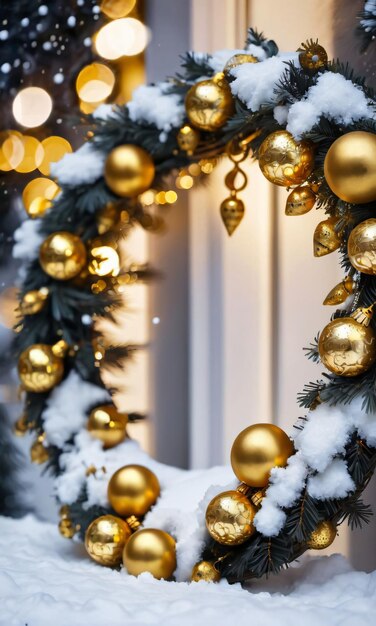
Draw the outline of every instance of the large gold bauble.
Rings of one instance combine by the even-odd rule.
[[[311,534],[306,544],[308,549],[312,549],[319,550],[325,549],[331,545],[336,537],[336,526],[330,521],[322,521]]]
[[[254,55],[247,53],[237,53],[230,58],[227,62],[225,66],[223,71],[227,79],[231,76],[231,70],[240,65],[250,63],[257,63],[258,59]]]
[[[358,204],[367,203],[376,200],[376,134],[363,131],[353,131],[338,138],[330,147],[326,155],[324,163],[324,172],[326,180],[333,193],[346,202]]]
[[[156,476],[152,471],[145,467],[140,465],[128,465],[121,468],[114,473],[109,482],[108,489],[108,498],[111,505],[116,512],[123,517],[127,517],[132,515],[139,516],[143,516],[156,501],[160,493],[160,487],[159,482]]]
[[[341,244],[341,238],[336,229],[337,222],[336,218],[331,217],[318,223],[315,229],[313,239],[313,251],[315,257],[321,257],[331,253],[338,249]]]
[[[197,563],[196,563],[192,570],[191,579],[192,582],[206,581],[207,582],[218,582],[221,578],[219,571],[215,567],[213,563],[209,561],[202,561]]]
[[[376,274],[376,218],[370,218],[357,225],[351,232],[348,241],[348,253],[349,259],[354,268],[363,273],[372,275]]]
[[[258,156],[260,169],[265,177],[271,182],[277,185],[287,187],[291,185],[299,185],[304,183],[313,170],[314,166],[314,151],[313,144],[308,141],[296,141],[288,131],[280,130],[272,133],[264,139],[260,147]]]
[[[285,214],[289,216],[294,216],[303,215],[310,211],[313,207],[315,203],[316,199],[316,194],[311,190],[309,186],[301,186],[294,189],[289,195],[286,202]]]
[[[255,531],[253,524],[253,519],[257,511],[256,507],[251,503],[245,495],[237,491],[227,491],[219,494],[212,499],[207,508],[206,513],[206,525],[209,533],[214,540],[221,544],[234,546],[244,543]]]
[[[134,533],[126,545],[123,552],[123,563],[129,574],[137,576],[145,572],[150,572],[156,579],[170,579],[176,567],[176,546],[175,541],[171,535],[159,529],[141,529]]]
[[[112,515],[104,515],[94,520],[87,529],[85,535],[85,548],[90,557],[99,564],[110,567],[115,567],[121,565],[123,550],[132,533],[128,524],[123,520]]]
[[[116,147],[112,150],[106,160],[104,176],[106,184],[114,194],[123,197],[134,197],[144,192],[150,187],[155,175],[155,169],[153,161],[150,155],[144,149],[132,144],[127,144]]]
[[[46,303],[49,293],[49,288],[43,287],[37,290],[32,290],[24,294],[20,303],[20,310],[23,315],[32,315],[37,313],[41,311],[44,307]]]
[[[60,383],[62,379],[64,371],[63,360],[54,354],[51,346],[44,344],[35,344],[30,346],[21,353],[18,364],[18,372],[22,385],[27,392],[39,393],[47,392]]]
[[[126,428],[128,420],[127,414],[118,412],[114,405],[110,404],[99,406],[92,410],[88,418],[87,428],[91,435],[101,441],[105,449],[111,448],[122,442],[126,437]]]
[[[284,467],[294,450],[292,442],[284,431],[276,425],[265,423],[260,423],[248,427],[241,432],[236,438],[233,444],[231,452],[231,462],[234,473],[240,481],[251,487],[263,487],[267,486],[269,480],[270,470],[274,467]]]
[[[240,223],[244,216],[245,210],[244,203],[237,197],[230,196],[221,203],[220,207],[220,211],[222,219],[227,231],[228,235],[231,236],[236,229]]]
[[[222,73],[218,73],[213,78],[197,82],[189,90],[186,95],[185,104],[187,115],[191,124],[197,128],[208,131],[215,131],[223,127],[234,111],[234,104],[231,90]]]
[[[41,244],[39,256],[40,263],[44,271],[50,276],[56,280],[70,280],[79,274],[86,264],[86,250],[84,244],[78,236],[72,233],[65,231],[61,231],[52,234]]]
[[[184,125],[179,131],[177,137],[177,141],[179,148],[183,151],[187,152],[188,155],[192,155],[197,147],[200,141],[200,134],[198,130],[188,125]]]

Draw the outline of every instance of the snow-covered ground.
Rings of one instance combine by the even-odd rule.
[[[346,560],[338,555],[305,559],[302,564],[266,581],[259,581],[244,589],[239,585],[196,583],[177,583],[154,580],[149,574],[136,578],[97,565],[86,557],[83,546],[66,540],[60,536],[56,527],[29,516],[21,520],[0,518],[0,622],[1,626],[148,626],[217,626],[221,624],[264,626],[361,626],[374,624],[376,617],[376,572],[369,574],[352,570]]]

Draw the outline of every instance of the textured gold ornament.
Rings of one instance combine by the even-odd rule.
[[[113,515],[104,515],[94,520],[87,529],[85,535],[85,547],[88,554],[93,560],[102,565],[110,567],[115,567],[121,565],[123,550],[131,535],[131,530],[127,522]]]
[[[328,323],[321,333],[319,339],[319,353],[321,361],[325,367],[338,376],[357,376],[369,369],[376,359],[376,338],[373,330],[369,325],[372,318],[372,307],[366,308],[358,308],[348,317],[337,318]]]
[[[359,223],[351,232],[348,241],[348,254],[350,262],[354,268],[363,273],[372,275],[376,274],[376,218],[372,218]]]
[[[127,414],[119,413],[114,405],[110,404],[99,406],[92,410],[88,418],[87,428],[91,435],[101,441],[102,441],[104,449],[112,448],[122,442],[126,437],[126,428],[128,420]]]
[[[223,201],[220,206],[220,213],[227,232],[230,237],[236,229],[240,223],[244,216],[245,210],[244,203],[239,198],[230,196]]]
[[[106,184],[114,194],[123,197],[134,197],[144,192],[150,187],[155,175],[155,169],[153,161],[148,152],[138,146],[130,144],[126,144],[117,147],[112,150],[106,160],[104,176]]]
[[[288,131],[282,130],[271,133],[262,143],[259,150],[259,166],[264,176],[271,182],[277,185],[282,186],[299,185],[304,183],[313,170],[314,166],[314,151],[313,144],[308,141],[296,141]]]
[[[258,59],[254,55],[247,53],[237,53],[230,58],[227,62],[225,66],[223,72],[228,80],[231,75],[231,70],[240,65],[250,63],[257,63]]]
[[[318,223],[315,229],[313,239],[313,251],[315,257],[321,257],[331,253],[338,249],[341,244],[340,234],[336,231],[337,219],[335,218],[331,217]]]
[[[358,204],[367,203],[376,200],[376,134],[363,131],[353,131],[338,138],[330,147],[326,155],[324,163],[324,172],[326,180],[333,193],[346,202]]]
[[[40,435],[33,443],[30,449],[30,457],[32,462],[36,464],[43,464],[49,460],[49,455],[48,450],[43,444],[44,439],[44,435]]]
[[[346,301],[349,296],[353,293],[355,287],[355,283],[351,277],[347,276],[344,280],[333,287],[324,300],[323,304],[332,306],[340,304]]]
[[[76,533],[76,529],[72,521],[69,517],[65,516],[60,521],[58,525],[58,527],[60,534],[64,537],[69,539],[73,538]]]
[[[285,214],[288,216],[294,216],[303,215],[310,211],[314,206],[316,199],[316,194],[311,190],[309,186],[301,186],[296,188],[288,195],[286,203]]]
[[[218,582],[220,579],[220,574],[213,563],[209,561],[202,561],[195,564],[192,571],[191,577],[191,581],[194,582],[204,581],[207,582]]]
[[[328,57],[326,51],[322,46],[318,44],[318,40],[314,41],[312,39],[302,44],[298,51],[299,53],[299,61],[302,68],[306,70],[311,70],[316,71],[326,66],[328,61]]]
[[[152,471],[145,467],[140,465],[128,465],[121,468],[114,473],[109,482],[108,489],[108,498],[111,505],[118,514],[124,517],[132,515],[139,516],[143,516],[156,501],[160,493],[160,487],[159,482],[156,476]]]
[[[197,82],[189,90],[186,96],[185,105],[188,118],[192,125],[200,129],[208,131],[215,131],[222,127],[233,113],[234,109],[234,104],[231,90],[222,73],[217,73],[213,78]]]
[[[32,290],[24,294],[20,303],[20,310],[23,315],[32,315],[40,312],[44,307],[48,298],[49,292],[48,287],[43,287],[37,290]]]
[[[209,533],[214,540],[223,545],[235,546],[243,543],[249,539],[255,531],[253,524],[253,519],[256,513],[256,508],[248,499],[245,495],[237,491],[227,491],[219,494],[212,499],[207,508],[206,513],[206,525]]]
[[[66,231],[62,231],[51,234],[41,245],[39,255],[40,263],[44,271],[50,276],[56,280],[70,280],[79,274],[86,264],[86,249],[80,238],[74,234]]]
[[[172,536],[162,530],[154,529],[141,529],[134,533],[125,546],[123,553],[123,563],[129,574],[137,576],[144,572],[148,572],[158,579],[170,579],[176,567],[176,546],[175,541]]]
[[[274,467],[284,467],[294,450],[292,442],[284,431],[276,425],[263,423],[250,426],[245,429],[236,437],[231,450],[231,462],[234,473],[240,481],[252,487],[266,487],[269,480],[270,470]]]
[[[190,155],[194,153],[200,141],[200,134],[198,130],[188,125],[184,125],[179,131],[177,137],[177,142],[180,149]]]
[[[25,390],[29,392],[38,393],[47,392],[60,383],[64,372],[63,360],[53,354],[52,346],[44,344],[35,344],[30,346],[21,353],[18,364],[18,371],[21,382]]]
[[[336,526],[330,521],[323,521],[318,524],[316,529],[312,532],[306,544],[308,549],[322,550],[330,546],[333,542],[336,537]]]
[[[226,147],[226,154],[233,164],[232,168],[225,178],[225,185],[230,191],[230,196],[225,199],[221,204],[220,209],[221,216],[229,236],[231,236],[240,223],[243,218],[245,210],[244,203],[236,196],[240,191],[244,190],[247,184],[247,177],[245,173],[241,168],[239,164],[247,158],[248,152],[248,147],[242,148],[238,142],[234,141],[230,141]]]

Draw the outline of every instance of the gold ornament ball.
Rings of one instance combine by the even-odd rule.
[[[187,115],[191,124],[197,128],[208,131],[215,131],[223,127],[234,111],[234,104],[231,90],[222,73],[218,73],[213,78],[197,82],[189,90],[186,95],[185,104]]]
[[[76,529],[72,521],[66,516],[60,520],[58,527],[60,534],[64,537],[69,539],[73,538],[76,533]]]
[[[49,460],[49,455],[48,450],[38,438],[36,441],[34,441],[30,449],[30,457],[32,462],[36,464],[43,464]]]
[[[129,540],[124,549],[123,554],[123,563],[129,574],[137,576],[144,572],[148,572],[158,579],[170,579],[176,567],[176,546],[175,541],[172,536],[162,530],[154,529],[142,529],[135,532]]]
[[[271,182],[277,185],[282,186],[299,185],[305,182],[308,177],[312,172],[314,167],[314,151],[313,144],[308,141],[296,141],[288,131],[280,130],[272,133],[264,139],[260,147],[258,156],[260,169],[265,177]]]
[[[159,482],[156,476],[152,471],[145,467],[140,465],[128,465],[121,468],[114,473],[109,482],[108,489],[108,498],[111,505],[118,514],[124,517],[133,515],[138,516],[143,516],[156,501],[160,493],[160,487]]]
[[[330,546],[333,542],[336,537],[336,526],[330,521],[322,521],[311,534],[307,542],[307,548],[311,549],[320,550],[324,549]]]
[[[348,241],[348,254],[350,262],[354,268],[363,273],[372,275],[376,274],[376,218],[370,218],[357,225],[351,232]]]
[[[238,198],[231,196],[224,200],[221,204],[220,209],[222,220],[226,228],[228,235],[231,236],[236,229],[240,223],[244,216],[245,210],[244,203]]]
[[[315,229],[313,239],[313,250],[314,256],[319,258],[337,250],[341,244],[341,238],[339,232],[336,231],[337,222],[336,218],[331,217],[318,223]]]
[[[340,304],[346,301],[349,296],[353,293],[355,286],[353,279],[348,275],[342,282],[333,287],[324,300],[323,304],[332,306]]]
[[[293,443],[282,429],[275,425],[266,423],[260,423],[248,427],[241,432],[236,438],[233,444],[231,452],[231,462],[234,473],[240,481],[251,487],[266,487],[269,481],[270,471],[273,467],[284,467],[288,459],[294,452]]]
[[[47,287],[36,290],[32,290],[24,294],[20,303],[20,310],[23,315],[32,315],[40,312],[44,307],[46,303],[49,293],[49,291]]]
[[[237,53],[230,58],[227,62],[225,66],[223,71],[227,79],[231,76],[231,70],[240,65],[250,63],[257,63],[258,59],[254,55],[247,53]]]
[[[286,203],[285,214],[288,216],[294,216],[303,215],[310,211],[313,207],[315,203],[316,199],[316,194],[311,190],[309,186],[301,186],[296,188],[288,195]]]
[[[209,561],[202,561],[197,563],[196,563],[192,570],[191,579],[192,582],[206,581],[207,582],[218,582],[221,578],[219,571],[215,567],[213,563]]]
[[[324,172],[326,180],[332,192],[345,202],[360,204],[376,201],[376,134],[363,131],[353,131],[338,138],[330,147],[326,155],[324,163]]]
[[[62,231],[51,234],[41,245],[39,255],[40,263],[44,271],[50,276],[56,280],[70,280],[79,274],[86,264],[86,250],[84,244],[78,236],[72,233],[66,231]]]
[[[122,442],[126,437],[126,428],[128,420],[127,414],[119,413],[114,405],[109,404],[96,407],[90,413],[87,425],[87,429],[93,437],[99,439],[103,444],[104,449],[112,448]]]
[[[255,531],[253,524],[253,519],[256,513],[257,509],[248,499],[245,495],[237,491],[227,491],[219,494],[212,499],[207,508],[206,513],[206,525],[209,533],[214,540],[223,545],[235,546],[243,543],[249,539]]]
[[[192,155],[197,147],[200,141],[200,134],[198,130],[188,125],[184,125],[179,131],[177,137],[177,141],[179,148],[183,151],[187,152],[188,155]]]
[[[85,547],[88,554],[92,559],[101,565],[112,567],[120,566],[122,559],[123,549],[130,537],[132,532],[128,524],[123,520],[112,515],[104,515],[94,520],[87,529],[85,535]]]
[[[54,354],[51,346],[44,344],[33,344],[22,352],[19,358],[18,367],[18,372],[22,385],[27,392],[38,393],[46,392],[50,390],[61,382],[64,371],[64,367],[62,359]]]
[[[151,186],[155,173],[155,169],[153,161],[150,155],[143,149],[135,145],[130,144],[126,144],[117,147],[112,150],[106,160],[104,176],[106,184],[114,194],[123,197],[134,197],[144,192]]]

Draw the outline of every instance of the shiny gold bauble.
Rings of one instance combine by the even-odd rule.
[[[357,225],[351,232],[348,241],[348,254],[350,262],[354,268],[363,273],[372,275],[376,274],[376,218],[370,218]]]
[[[214,540],[221,544],[234,546],[244,543],[255,531],[253,524],[253,519],[256,513],[257,509],[248,499],[245,495],[237,491],[227,491],[219,494],[212,499],[207,508],[206,513],[206,525],[209,533]]]
[[[109,482],[108,489],[108,498],[111,505],[118,514],[124,517],[132,515],[139,516],[143,516],[156,501],[160,493],[160,487],[159,482],[156,476],[152,471],[145,467],[140,465],[128,465],[121,468],[114,473]]]
[[[126,545],[123,552],[123,564],[129,574],[137,576],[145,572],[150,572],[156,579],[170,579],[176,567],[176,546],[175,541],[172,536],[162,530],[154,529],[141,529],[134,533]]]
[[[188,155],[192,155],[197,147],[200,141],[200,134],[198,130],[188,125],[184,125],[179,131],[177,137],[177,141],[179,148],[183,151],[187,152]]]
[[[187,115],[191,124],[197,128],[208,131],[215,131],[223,127],[234,111],[234,103],[230,87],[224,77],[224,73],[218,73],[213,78],[197,82],[189,90],[186,95],[185,104]]]
[[[355,284],[353,280],[349,275],[344,280],[333,287],[324,300],[323,304],[332,306],[340,304],[346,301],[348,297],[352,294],[354,290]]]
[[[110,404],[99,406],[92,410],[88,418],[87,428],[91,435],[102,442],[105,449],[111,448],[122,442],[126,437],[126,428],[128,420],[127,414],[118,412],[114,405]]]
[[[29,392],[38,393],[47,392],[60,383],[62,379],[64,371],[63,360],[54,354],[51,346],[44,344],[35,344],[30,346],[21,353],[18,364],[18,371],[21,382],[25,390]]]
[[[24,294],[20,303],[20,310],[23,315],[32,315],[37,313],[41,311],[44,307],[48,298],[49,292],[48,288],[44,287],[37,290],[32,290]]]
[[[123,550],[131,535],[131,530],[127,522],[113,515],[105,515],[96,519],[90,524],[85,533],[85,548],[90,557],[99,564],[110,567],[115,567],[121,565]]]
[[[313,170],[314,166],[314,151],[313,144],[308,141],[296,141],[288,131],[280,130],[272,133],[264,139],[260,147],[258,156],[260,169],[265,177],[271,182],[277,185],[282,186],[299,185],[304,183]]]
[[[316,199],[316,194],[311,190],[309,186],[301,186],[296,188],[288,195],[286,203],[285,214],[289,216],[294,216],[303,215],[310,211],[313,207],[315,203]]]
[[[333,193],[346,202],[358,204],[367,203],[376,200],[376,133],[361,131],[353,131],[338,138],[330,147],[326,155],[324,163],[324,172],[326,180]]]
[[[40,248],[39,259],[43,270],[50,276],[56,280],[70,280],[79,274],[86,264],[86,250],[84,244],[78,236],[72,233],[65,231],[61,231],[52,234],[43,242]]]
[[[76,533],[76,529],[72,521],[69,517],[65,516],[60,521],[58,527],[60,534],[64,537],[69,539],[73,538]]]
[[[315,229],[313,239],[313,251],[315,257],[321,257],[331,253],[338,249],[341,244],[341,238],[336,229],[337,219],[332,217],[320,222]]]
[[[263,487],[267,486],[270,474],[270,470],[274,467],[284,467],[294,450],[292,442],[284,431],[276,425],[265,423],[260,423],[248,427],[238,434],[234,442],[231,451],[231,462],[234,473],[240,481],[251,487]]]
[[[236,67],[243,64],[252,63],[257,63],[258,59],[254,55],[247,53],[237,53],[230,58],[227,62],[225,66],[223,71],[227,79],[231,76],[231,70]]]
[[[148,152],[138,146],[131,144],[127,144],[116,147],[112,150],[106,160],[104,176],[106,184],[114,194],[123,197],[134,197],[144,192],[150,187],[155,175],[155,169],[153,161]]]
[[[318,524],[315,530],[311,534],[306,544],[309,549],[321,550],[325,549],[331,545],[336,537],[336,526],[330,521],[323,521]]]
[[[227,231],[228,235],[231,236],[238,226],[243,218],[245,210],[244,203],[240,199],[236,197],[230,196],[223,201],[220,206],[220,211],[222,219]]]
[[[36,464],[43,464],[49,460],[49,455],[48,450],[43,444],[43,440],[38,439],[34,441],[30,449],[30,457],[32,462]]]
[[[210,582],[218,582],[221,578],[219,571],[215,567],[213,563],[209,561],[203,561],[196,563],[192,570],[191,579],[192,582],[197,582],[201,581]]]

